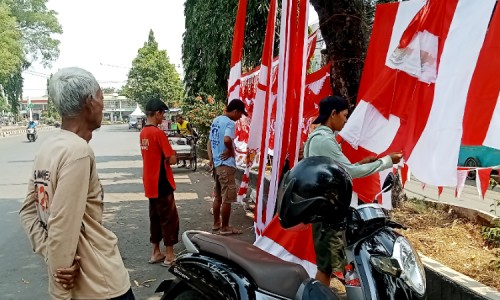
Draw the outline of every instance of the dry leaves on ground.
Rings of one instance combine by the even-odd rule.
[[[394,220],[410,228],[402,233],[409,239],[418,251],[447,266],[482,283],[500,291],[500,271],[495,269],[493,261],[499,260],[500,249],[487,246],[481,234],[481,226],[459,217],[451,211],[445,211],[431,207],[422,201],[407,201],[402,203],[401,207],[393,211]]]

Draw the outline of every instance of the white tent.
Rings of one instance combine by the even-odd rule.
[[[137,104],[137,106],[135,110],[129,115],[131,116],[140,117],[145,115],[142,111],[139,106],[139,104]]]

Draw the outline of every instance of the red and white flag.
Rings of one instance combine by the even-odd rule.
[[[464,188],[465,184],[469,171],[467,170],[463,170],[459,169],[458,171],[457,169],[457,186],[455,190],[455,198],[460,198],[461,195]]]
[[[437,186],[457,186],[457,162],[463,132],[471,126],[464,118],[464,111],[473,90],[480,86],[489,90],[488,95],[495,94],[497,98],[483,98],[478,100],[496,104],[500,88],[498,82],[489,86],[488,80],[483,80],[471,85],[482,72],[479,68],[482,64],[483,46],[497,30],[488,31],[488,27],[495,26],[490,21],[496,0],[431,0],[427,1],[411,1],[378,5],[371,39],[359,92],[360,97],[357,107],[340,135],[355,149],[381,155],[394,151],[403,150],[405,159],[415,177],[423,182]],[[489,122],[488,132],[500,132],[500,122],[495,122],[495,113]],[[500,69],[496,58],[487,68]]]
[[[247,0],[239,0],[238,8],[234,30],[233,38],[230,73],[228,81],[228,102],[233,99],[240,98],[241,63],[243,51],[246,18],[247,4]]]
[[[275,206],[279,180],[286,159],[288,159],[291,168],[297,162],[303,124],[302,120],[306,85],[306,75],[308,55],[307,46],[308,42],[307,35],[307,20],[309,1],[283,0],[280,39],[279,69],[278,76],[278,90],[276,102],[276,120],[274,124],[274,149],[273,164],[270,179],[270,185],[266,211],[274,211]],[[312,277],[316,272],[314,252],[312,246],[311,228],[307,225],[297,231],[284,230],[280,225],[278,219],[271,214],[266,214],[267,225],[262,236],[257,236],[255,245],[274,255],[303,265]]]
[[[266,225],[266,211],[263,206],[265,202],[262,200],[264,195],[264,184],[266,169],[266,159],[268,154],[271,116],[272,106],[272,68],[274,44],[274,33],[277,9],[277,0],[271,0],[262,57],[262,61],[255,99],[255,103],[250,128],[250,135],[249,135],[245,175],[248,179],[250,169],[254,162],[255,156],[259,157],[259,164],[256,195],[255,229],[257,234],[260,234]],[[242,185],[246,183],[242,180]]]
[[[478,168],[477,170],[476,179],[476,183],[478,192],[481,198],[484,199],[487,190],[490,185],[490,178],[492,169],[490,168]]]

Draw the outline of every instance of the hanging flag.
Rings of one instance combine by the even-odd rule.
[[[477,170],[476,181],[477,189],[479,194],[482,199],[484,199],[487,190],[490,184],[490,178],[492,169],[490,168],[478,168]]]
[[[499,53],[500,37],[500,11],[498,4],[493,16],[474,71],[467,97],[467,103],[463,122],[464,130],[462,140],[463,145],[482,145],[500,149],[500,57]]]
[[[254,114],[252,120],[250,136],[249,140],[247,165],[246,172],[248,175],[252,162],[253,156],[259,155],[259,166],[257,182],[256,195],[255,230],[259,235],[265,227],[266,223],[266,212],[263,199],[264,195],[264,184],[267,162],[269,140],[268,138],[270,133],[269,126],[271,119],[271,111],[272,105],[271,101],[272,95],[272,89],[271,74],[274,45],[274,35],[277,7],[276,0],[271,0],[267,24],[266,33],[262,57],[262,61],[257,89]]]
[[[471,81],[488,28],[491,16],[496,0],[486,0],[475,1],[467,0],[430,0],[428,1],[412,1],[386,4],[377,6],[375,21],[359,92],[360,98],[357,106],[341,134],[344,139],[356,150],[363,149],[370,153],[381,155],[394,151],[403,151],[406,162],[412,170],[413,175],[423,182],[438,186],[457,186],[457,174],[456,170],[463,126],[464,111]],[[465,51],[463,44],[469,45]]]
[[[459,169],[458,171],[457,169],[457,186],[455,190],[455,198],[460,198],[461,195],[464,188],[467,177],[468,176],[469,170],[463,170]]]
[[[411,174],[410,176],[410,171],[408,165],[405,163],[401,169],[401,173],[402,187],[404,188],[405,185],[407,181],[409,181]]]
[[[276,120],[274,124],[274,139],[273,164],[270,179],[270,185],[267,206],[267,212],[274,211],[280,175],[287,158],[291,168],[296,163],[299,152],[304,100],[307,60],[307,21],[309,1],[283,0],[280,39],[279,67],[276,106]],[[292,234],[282,228],[279,223],[278,219],[271,214],[266,214],[266,221],[268,225],[262,235],[257,237],[255,245],[274,255],[299,263],[304,266],[312,277],[315,273],[315,265],[311,260],[312,246],[312,242],[304,245],[304,241],[312,241],[312,231],[309,225],[299,232]]]
[[[443,187],[441,186],[439,186],[438,189],[438,199],[439,199],[443,191]]]
[[[306,72],[307,58],[307,18],[309,1],[285,0],[282,3],[282,19],[280,35],[280,56],[278,79],[278,93],[276,101],[276,120],[274,124],[274,142],[273,161],[267,205],[267,211],[274,211],[280,175],[287,156],[291,168],[297,160],[300,144],[299,136],[301,131]],[[270,222],[274,215],[267,215],[266,223]]]
[[[239,0],[237,13],[233,36],[232,52],[231,59],[230,73],[228,81],[228,102],[236,98],[240,98],[240,90],[241,68],[242,67],[241,63],[243,52],[244,38],[246,19],[247,4],[247,0]]]

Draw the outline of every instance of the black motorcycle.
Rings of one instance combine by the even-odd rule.
[[[350,178],[342,168],[327,158],[316,157],[304,159],[286,175],[282,182],[278,198],[278,213],[282,227],[287,228],[303,223],[322,222],[326,228],[330,227],[340,230],[345,230],[344,239],[347,262],[345,280],[347,299],[425,299],[426,285],[424,270],[417,253],[406,238],[393,229],[404,227],[392,221],[384,209],[378,204],[361,205],[356,208],[349,208],[349,204],[344,209],[339,206],[339,199],[350,204],[351,185]],[[332,299],[340,299],[330,289],[318,281],[310,278],[304,268],[297,264],[284,261],[252,245],[232,238],[215,235],[199,231],[185,231],[181,237],[188,253],[180,255],[168,271],[175,275],[175,279],[163,281],[155,292],[164,292],[162,299]],[[389,176],[384,183],[383,190],[388,191],[393,186],[394,176]],[[335,221],[339,215],[344,215],[341,222]]]
[[[34,142],[36,141],[38,137],[36,128],[32,127],[26,130],[27,136],[28,141],[30,142]]]

